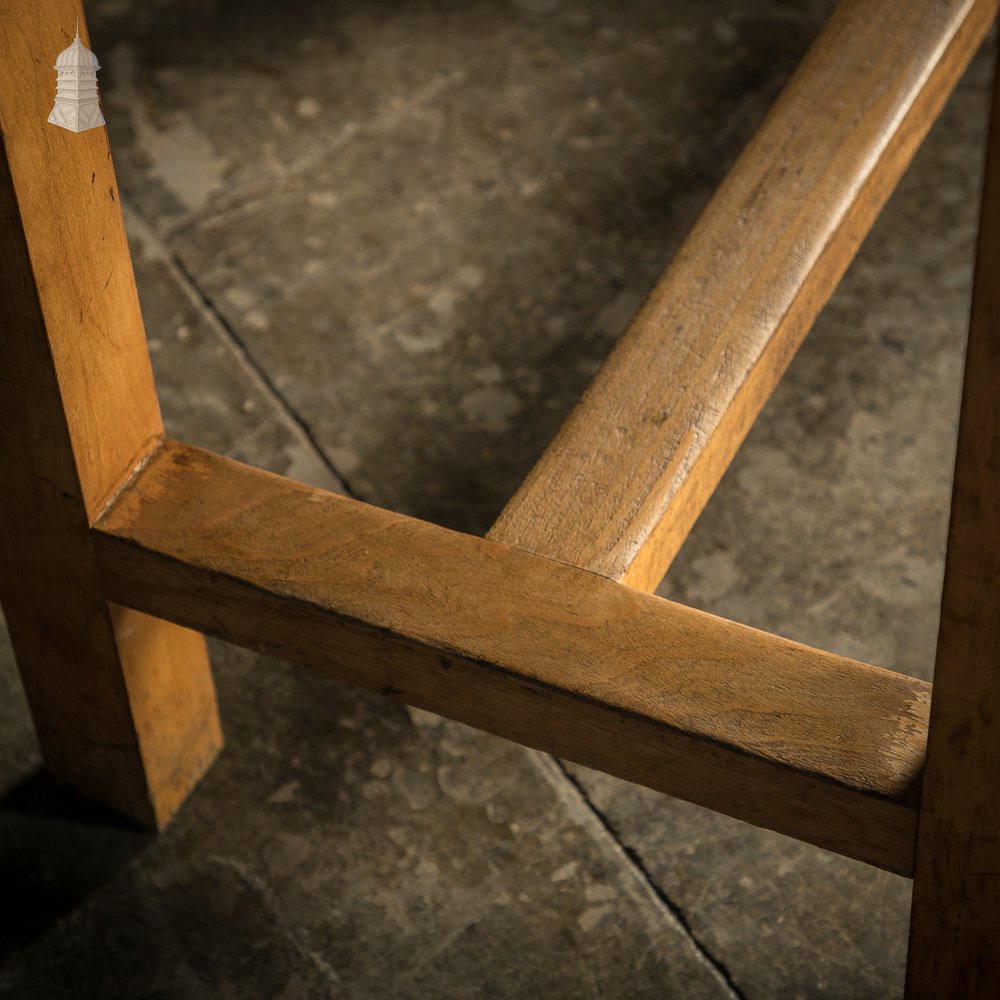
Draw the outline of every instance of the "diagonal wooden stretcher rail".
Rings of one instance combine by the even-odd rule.
[[[0,24],[0,456],[9,481],[0,495],[0,594],[46,762],[56,779],[149,825],[165,824],[214,757],[221,739],[201,631],[287,657],[411,703],[916,879],[908,996],[993,997],[1000,977],[1000,745],[994,724],[1000,710],[1000,418],[995,387],[1000,371],[996,293],[1000,119],[994,114],[935,689],[920,681],[807,647],[641,593],[654,588],[993,20],[998,0],[844,0],[594,382],[486,539],[467,536],[300,485],[163,437],[106,136],[102,128],[72,138],[44,124],[51,93],[34,53],[56,50],[80,10],[79,0],[3,0]]]
[[[752,424],[853,257],[984,34],[996,6],[989,3],[904,3],[846,0],[838,8],[558,435],[502,514],[489,535],[649,591],[656,588]]]

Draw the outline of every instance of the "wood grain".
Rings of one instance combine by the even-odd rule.
[[[657,586],[745,436],[838,281],[987,30],[997,8],[996,0],[842,0],[821,35],[572,414],[490,532],[489,536],[650,591]]]
[[[76,0],[7,0],[0,23],[0,460],[5,482],[0,494],[0,595],[45,762],[57,780],[148,825],[165,823],[217,752],[221,739],[204,643],[201,636],[124,608],[110,608],[102,598],[89,530],[89,523],[163,436],[106,131],[102,128],[76,134],[46,123],[55,93],[54,59],[71,41],[77,16],[86,42],[86,24]]]
[[[915,1000],[958,996],[966,1000],[993,1000],[1000,992],[1000,281],[1000,73],[995,84],[959,434],[937,656],[925,793],[920,812],[906,997]]]
[[[925,683],[819,651],[647,595],[592,574],[505,545],[457,533],[273,476],[185,445],[168,442],[93,529],[98,556],[109,598],[251,648],[277,655],[520,742],[902,873],[910,872],[929,688]]]

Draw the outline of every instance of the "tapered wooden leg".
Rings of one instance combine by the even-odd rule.
[[[163,433],[105,128],[74,133],[47,123],[54,95],[56,55],[71,43],[77,17],[85,43],[87,32],[78,0],[8,0],[0,22],[0,595],[45,762],[56,780],[149,826],[160,826],[170,817],[219,750],[221,739],[212,681],[202,636],[104,601],[89,528],[106,502],[156,446]]]
[[[918,832],[906,996],[911,1000],[952,998],[992,1000],[1000,995],[1000,75],[995,84],[959,437],[928,748]]]

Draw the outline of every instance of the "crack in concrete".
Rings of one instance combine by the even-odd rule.
[[[572,774],[560,759],[549,756],[558,772],[574,791],[583,808],[588,811],[619,850],[651,896],[678,926],[700,958],[710,969],[733,1000],[747,1000],[725,963],[713,954],[709,949],[696,935],[683,909],[658,885],[636,849],[629,846],[623,841],[610,821],[592,800],[583,786]]]
[[[146,220],[122,199],[122,207],[128,233],[138,236],[142,243],[144,255],[164,266],[177,285],[207,323],[238,361],[255,386],[274,407],[278,416],[284,418],[303,446],[310,450],[334,481],[334,489],[354,499],[363,499],[329,458],[305,420],[300,416],[261,365],[253,356],[243,340],[225,318],[208,295],[195,280],[178,256],[174,254]]]
[[[334,481],[332,488],[354,499],[362,499],[328,457],[308,425],[299,415],[251,353],[242,339],[219,311],[212,300],[201,288],[179,258],[171,252],[149,223],[122,199],[122,207],[126,220],[126,228],[130,235],[137,235],[142,242],[144,255],[164,266],[177,285],[209,326],[223,342],[240,364],[255,386],[275,408],[277,417],[285,419],[302,446],[310,450]]]
[[[338,490],[354,499],[362,499],[346,477],[334,464],[320,445],[308,423],[301,417],[250,351],[243,340],[230,325],[209,296],[198,284],[180,259],[162,243],[148,224],[131,209],[129,213],[134,224],[138,223],[142,228],[141,239],[153,243],[152,252],[167,268],[176,282],[212,328],[237,358],[257,387],[288,422],[302,443],[311,451],[333,479]]]
[[[254,379],[258,387],[293,427],[296,432],[337,483],[342,493],[354,499],[361,499],[345,477],[335,466],[319,443],[309,425],[294,408],[250,351],[243,340],[226,320],[210,297],[197,283],[177,255],[170,254],[169,261],[181,282],[192,297],[196,297],[198,306]]]

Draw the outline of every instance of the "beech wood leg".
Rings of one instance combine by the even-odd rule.
[[[57,781],[150,827],[167,821],[219,751],[221,736],[204,640],[199,634],[105,602],[89,527],[106,503],[158,445],[163,433],[105,128],[74,133],[47,123],[54,96],[54,57],[71,42],[77,17],[86,43],[86,26],[78,0],[10,0],[0,21],[0,568],[0,597],[46,766]]]
[[[995,83],[962,405],[928,747],[918,830],[906,996],[911,1000],[947,998],[992,1000],[1000,995],[1000,661],[1000,75]]]

